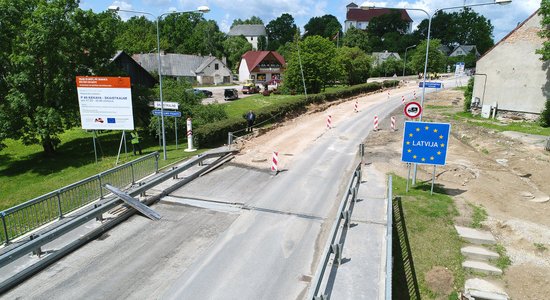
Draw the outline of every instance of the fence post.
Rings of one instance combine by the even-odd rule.
[[[57,197],[58,211],[59,215],[59,219],[62,219],[63,217],[62,207],[61,204],[60,191],[58,190],[56,191]]]
[[[99,186],[100,195],[100,199],[103,199],[103,195],[102,180],[101,173],[100,173],[96,176],[98,176]]]
[[[135,183],[135,179],[134,168],[134,164],[132,163],[130,163],[131,170],[132,180],[132,185],[136,184]]]
[[[158,173],[159,171],[159,163],[158,165],[159,158],[160,156],[158,152],[155,156],[155,171],[156,169],[155,173]]]
[[[2,221],[3,227],[5,238],[5,245],[8,245],[9,243],[9,238],[7,228],[5,217],[5,213],[3,210],[0,214]]]

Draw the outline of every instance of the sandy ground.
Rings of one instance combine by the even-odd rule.
[[[462,110],[462,91],[447,90],[427,96],[425,105],[446,106],[445,110],[426,108],[423,121],[450,122],[452,136],[449,142],[449,151],[446,165],[436,169],[436,183],[442,186],[454,199],[461,215],[455,219],[456,224],[470,226],[471,204],[484,207],[488,214],[488,219],[483,224],[484,229],[492,231],[499,243],[505,247],[513,263],[500,278],[504,288],[512,299],[543,299],[550,294],[550,204],[549,200],[550,190],[550,153],[544,150],[545,137],[527,135],[510,132],[497,132],[460,121],[448,119],[447,114]],[[353,101],[349,100],[324,106],[312,106],[306,114],[280,124],[269,130],[255,133],[253,138],[239,141],[240,154],[236,158],[236,162],[268,169],[272,151],[279,151],[282,169],[292,163],[292,157],[302,151],[323,134],[326,115],[331,114],[335,120],[353,114]],[[370,134],[366,142],[367,157],[381,170],[407,177],[407,166],[400,161],[402,130],[394,132],[389,130],[389,120],[380,120],[381,130]],[[418,181],[431,181],[433,167],[421,166],[418,170]],[[359,97],[363,110],[367,108],[372,97],[384,97],[380,92],[373,95]],[[399,107],[393,115],[397,116],[397,128],[403,128],[404,117]]]

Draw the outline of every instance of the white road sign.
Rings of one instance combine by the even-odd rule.
[[[160,101],[154,101],[154,108],[160,109],[163,106],[164,109],[175,109],[175,110],[179,109],[179,103],[175,102],[171,102],[163,101],[162,106]]]

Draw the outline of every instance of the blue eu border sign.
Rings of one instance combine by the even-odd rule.
[[[445,165],[446,161],[447,150],[450,131],[450,124],[446,123],[412,122],[405,122],[405,124],[401,161],[410,163],[436,165]]]

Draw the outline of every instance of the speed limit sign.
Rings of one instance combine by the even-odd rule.
[[[408,117],[413,119],[418,117],[420,116],[422,112],[422,108],[420,104],[417,102],[410,102],[404,106],[404,114]]]

